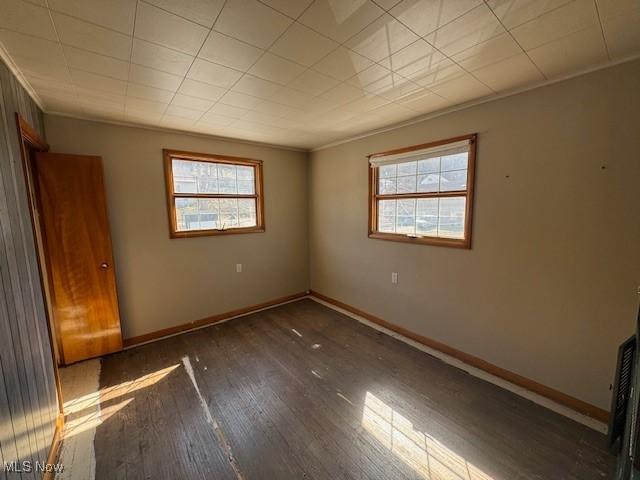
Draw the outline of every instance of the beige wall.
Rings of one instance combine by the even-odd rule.
[[[640,274],[640,64],[638,61],[442,116],[424,122],[312,153],[310,169],[310,232],[311,288],[358,308],[588,402],[607,410],[618,345],[634,331]],[[464,250],[367,239],[367,154],[474,132],[479,134],[472,250]],[[399,272],[399,285],[391,285],[391,272]]]
[[[218,140],[72,119],[46,114],[45,123],[47,138],[54,152],[101,155],[103,159],[111,230],[113,239],[123,334],[127,338],[308,290],[307,197],[307,162],[305,153]],[[178,239],[169,239],[169,233],[162,156],[163,148],[249,157],[263,160],[266,233]],[[243,273],[235,273],[235,263],[243,263]]]

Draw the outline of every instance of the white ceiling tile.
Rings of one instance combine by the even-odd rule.
[[[358,99],[360,97],[364,96],[365,92],[361,89],[354,87],[354,86],[343,83],[323,93],[321,97],[333,102],[344,103]]]
[[[240,79],[233,87],[231,90],[263,99],[268,99],[279,91],[282,85],[272,82],[247,74]]]
[[[172,74],[184,76],[195,58],[187,54],[139,39],[133,39],[133,48],[131,60],[134,63],[166,72]]]
[[[366,94],[366,95],[344,105],[345,109],[361,113],[365,113],[369,112],[389,103],[391,101],[381,96],[370,94]]]
[[[299,75],[304,71],[304,67],[290,61],[269,53],[265,53],[253,66],[249,71],[249,73],[260,78],[285,85]]]
[[[126,92],[126,87],[127,83],[124,81],[78,70],[71,69],[70,71],[73,81],[76,86],[88,89],[92,89],[104,92],[116,94],[124,96]]]
[[[298,23],[294,23],[275,43],[269,51],[303,65],[310,66],[315,63],[330,52],[338,47],[338,43],[335,42]]]
[[[431,112],[445,108],[451,104],[451,102],[436,94],[426,90],[422,90],[409,95],[408,95],[400,99],[398,103],[410,109],[423,114]]]
[[[447,58],[433,65],[428,66],[411,74],[408,78],[420,85],[424,87],[430,87],[431,85],[438,84],[451,80],[465,74],[464,70],[454,62]],[[404,73],[401,69],[399,73]]]
[[[47,9],[19,0],[0,0],[0,28],[6,29],[55,41],[57,41],[57,37]]]
[[[180,117],[192,120],[197,120],[202,116],[203,112],[201,111],[170,104],[165,112],[165,116],[171,116]]]
[[[174,92],[153,87],[146,85],[135,84],[130,82],[127,87],[127,96],[143,99],[155,101],[163,103],[169,103],[174,96]]]
[[[488,0],[486,4],[491,8],[507,29],[511,29],[570,2],[574,0]]]
[[[202,82],[190,79],[185,79],[177,92],[191,96],[213,101],[218,100],[227,91],[225,88],[219,87]]]
[[[570,34],[594,26],[599,24],[597,13],[593,0],[575,0],[570,3],[515,28],[511,32],[520,45],[527,51]]]
[[[313,0],[262,0],[262,2],[268,5],[282,13],[292,18],[296,18],[311,4]]]
[[[137,10],[135,26],[135,36],[144,40],[150,41],[191,55],[195,55],[202,45],[208,33],[208,29],[204,27],[143,2],[140,2]]]
[[[485,84],[496,91],[503,91],[520,87],[543,81],[544,77],[539,71],[526,54],[522,53],[516,55],[482,67],[474,71],[474,75]]]
[[[417,72],[429,68],[445,59],[445,55],[440,52],[424,40],[420,39],[380,62],[384,66],[392,71],[400,73],[408,78]]]
[[[363,88],[387,76],[392,72],[379,64],[374,64],[347,80],[347,83],[354,86],[358,88]]]
[[[65,46],[64,49],[69,67],[90,72],[109,77],[111,77],[126,81],[128,79],[129,67],[129,63],[124,61],[90,52],[70,46]]]
[[[12,58],[15,63],[20,66],[20,70],[30,83],[34,77],[42,80],[58,82],[69,84],[71,83],[71,77],[67,66],[63,64],[44,63],[30,58],[16,56]]]
[[[312,70],[307,70],[287,85],[290,86],[289,87],[315,96],[325,92],[339,83],[338,81],[332,78],[314,71]]]
[[[424,36],[432,32],[464,14],[482,3],[482,0],[456,0],[452,1],[436,0],[405,0],[390,10],[390,14],[409,27],[420,36]]]
[[[141,99],[133,97],[127,97],[125,103],[125,111],[135,111],[140,113],[145,112],[160,114],[164,113],[164,112],[169,104],[150,100]]]
[[[162,115],[163,114],[155,112],[139,111],[133,109],[129,109],[125,108],[124,120],[135,124],[148,125],[152,125],[156,126],[160,124],[160,120]]]
[[[405,26],[394,18],[388,14],[385,14],[349,40],[345,46],[376,62],[388,57],[419,39],[419,37]]]
[[[220,99],[220,103],[247,109],[251,109],[262,100],[257,97],[234,91],[229,91]]]
[[[469,74],[463,74],[452,79],[430,87],[433,92],[455,103],[461,103],[492,94],[491,90]]]
[[[298,91],[289,87],[283,87],[275,94],[270,98],[275,102],[291,107],[296,108],[301,108],[308,104],[313,98],[310,94]]]
[[[478,44],[451,57],[456,62],[464,68],[471,71],[524,52],[513,39],[509,33],[504,33],[485,42]]]
[[[212,31],[204,44],[202,49],[199,54],[200,57],[213,62],[245,72],[253,65],[264,52],[263,50],[236,39],[220,33]]]
[[[62,43],[101,54],[127,61],[129,60],[132,46],[132,40],[129,36],[61,14],[56,13],[52,13],[52,17]]]
[[[132,35],[133,29],[133,24],[136,8],[136,0],[111,0],[107,1],[99,0],[48,0],[49,6],[52,10],[68,14],[98,25],[121,32],[128,35]]]
[[[268,48],[286,29],[292,23],[292,19],[255,0],[228,0],[223,9],[214,27],[215,30],[264,49]]]
[[[234,118],[229,117],[211,112],[207,112],[200,119],[199,123],[203,123],[211,125],[218,125],[223,126],[230,125],[234,120]]]
[[[350,50],[343,47],[339,47],[317,63],[312,68],[314,70],[334,78],[338,80],[343,81],[353,76],[371,65],[372,61]]]
[[[445,54],[449,56],[453,55],[473,46],[505,32],[504,28],[497,19],[490,9],[484,3],[433,32],[425,37],[427,41]]]
[[[331,0],[316,0],[304,13],[299,19],[299,22],[340,43],[344,42],[382,15],[384,11],[374,3],[368,0],[343,1]]]
[[[164,114],[160,121],[160,125],[169,128],[180,130],[188,130],[192,127],[195,122],[195,119],[189,117],[189,112],[182,111],[176,107],[177,108],[173,110],[183,115],[168,114],[170,113]]]
[[[379,80],[365,87],[365,91],[376,94],[388,99],[396,101],[408,95],[423,89],[420,85],[395,73],[390,73],[390,74]]]
[[[531,59],[548,78],[564,75],[607,61],[607,54],[599,25],[595,25],[542,45],[527,52]]]
[[[249,111],[248,109],[222,103],[218,103],[208,110],[214,114],[218,115],[222,115],[227,117],[236,119],[241,118]]]
[[[6,49],[13,58],[21,57],[41,62],[45,64],[50,64],[65,65],[66,63],[63,50],[59,43],[14,32],[0,29],[0,40]]]
[[[130,68],[129,81],[134,83],[172,91],[176,91],[182,82],[183,77],[175,75],[135,64],[132,64]]]
[[[214,22],[221,10],[225,0],[146,0],[150,3],[165,10],[207,27],[211,28]]]
[[[170,104],[173,106],[188,108],[194,110],[203,112],[206,111],[214,105],[214,101],[208,100],[179,93],[177,93]]]
[[[636,0],[597,0],[598,9],[600,16],[605,37],[609,52],[612,58],[619,59],[636,54],[640,51],[640,3]]]
[[[196,80],[221,87],[228,88],[232,86],[242,75],[242,73],[232,69],[216,64],[197,58],[188,72],[187,77]]]

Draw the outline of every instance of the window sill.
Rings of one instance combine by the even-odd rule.
[[[405,235],[376,232],[370,232],[368,236],[373,239],[425,245],[441,246],[466,249],[471,249],[470,239],[453,239],[434,237],[413,237]]]
[[[180,238],[198,237],[207,236],[229,235],[236,234],[261,233],[265,232],[265,227],[250,227],[248,228],[233,228],[222,230],[197,230],[185,231],[171,232],[170,237],[171,239]]]

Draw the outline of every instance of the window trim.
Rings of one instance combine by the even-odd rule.
[[[471,249],[472,219],[474,192],[477,134],[474,133],[438,141],[371,154],[367,156],[368,161],[373,158],[396,154],[408,153],[413,151],[440,146],[465,140],[469,141],[467,190],[441,192],[379,195],[378,192],[378,172],[379,168],[369,163],[369,202],[368,237],[374,239],[428,245],[443,246],[467,249]],[[464,239],[456,239],[427,236],[415,237],[404,234],[378,232],[378,200],[382,199],[407,198],[432,198],[453,197],[462,196],[466,196],[464,235]]]
[[[262,160],[213,154],[196,153],[178,150],[163,149],[163,159],[165,176],[170,238],[181,238],[235,234],[258,233],[265,232],[263,175],[262,168]],[[178,159],[202,162],[221,163],[254,167],[255,193],[250,195],[226,194],[206,194],[176,193],[174,189],[172,165],[172,159]],[[256,198],[256,226],[230,228],[222,230],[213,229],[178,231],[175,204],[175,198]]]

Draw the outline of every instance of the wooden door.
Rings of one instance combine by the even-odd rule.
[[[92,156],[46,153],[37,153],[34,171],[38,179],[38,195],[42,219],[44,247],[51,293],[51,298],[54,321],[59,338],[61,362],[67,364],[121,350],[122,342],[110,234],[107,213],[101,157]]]

